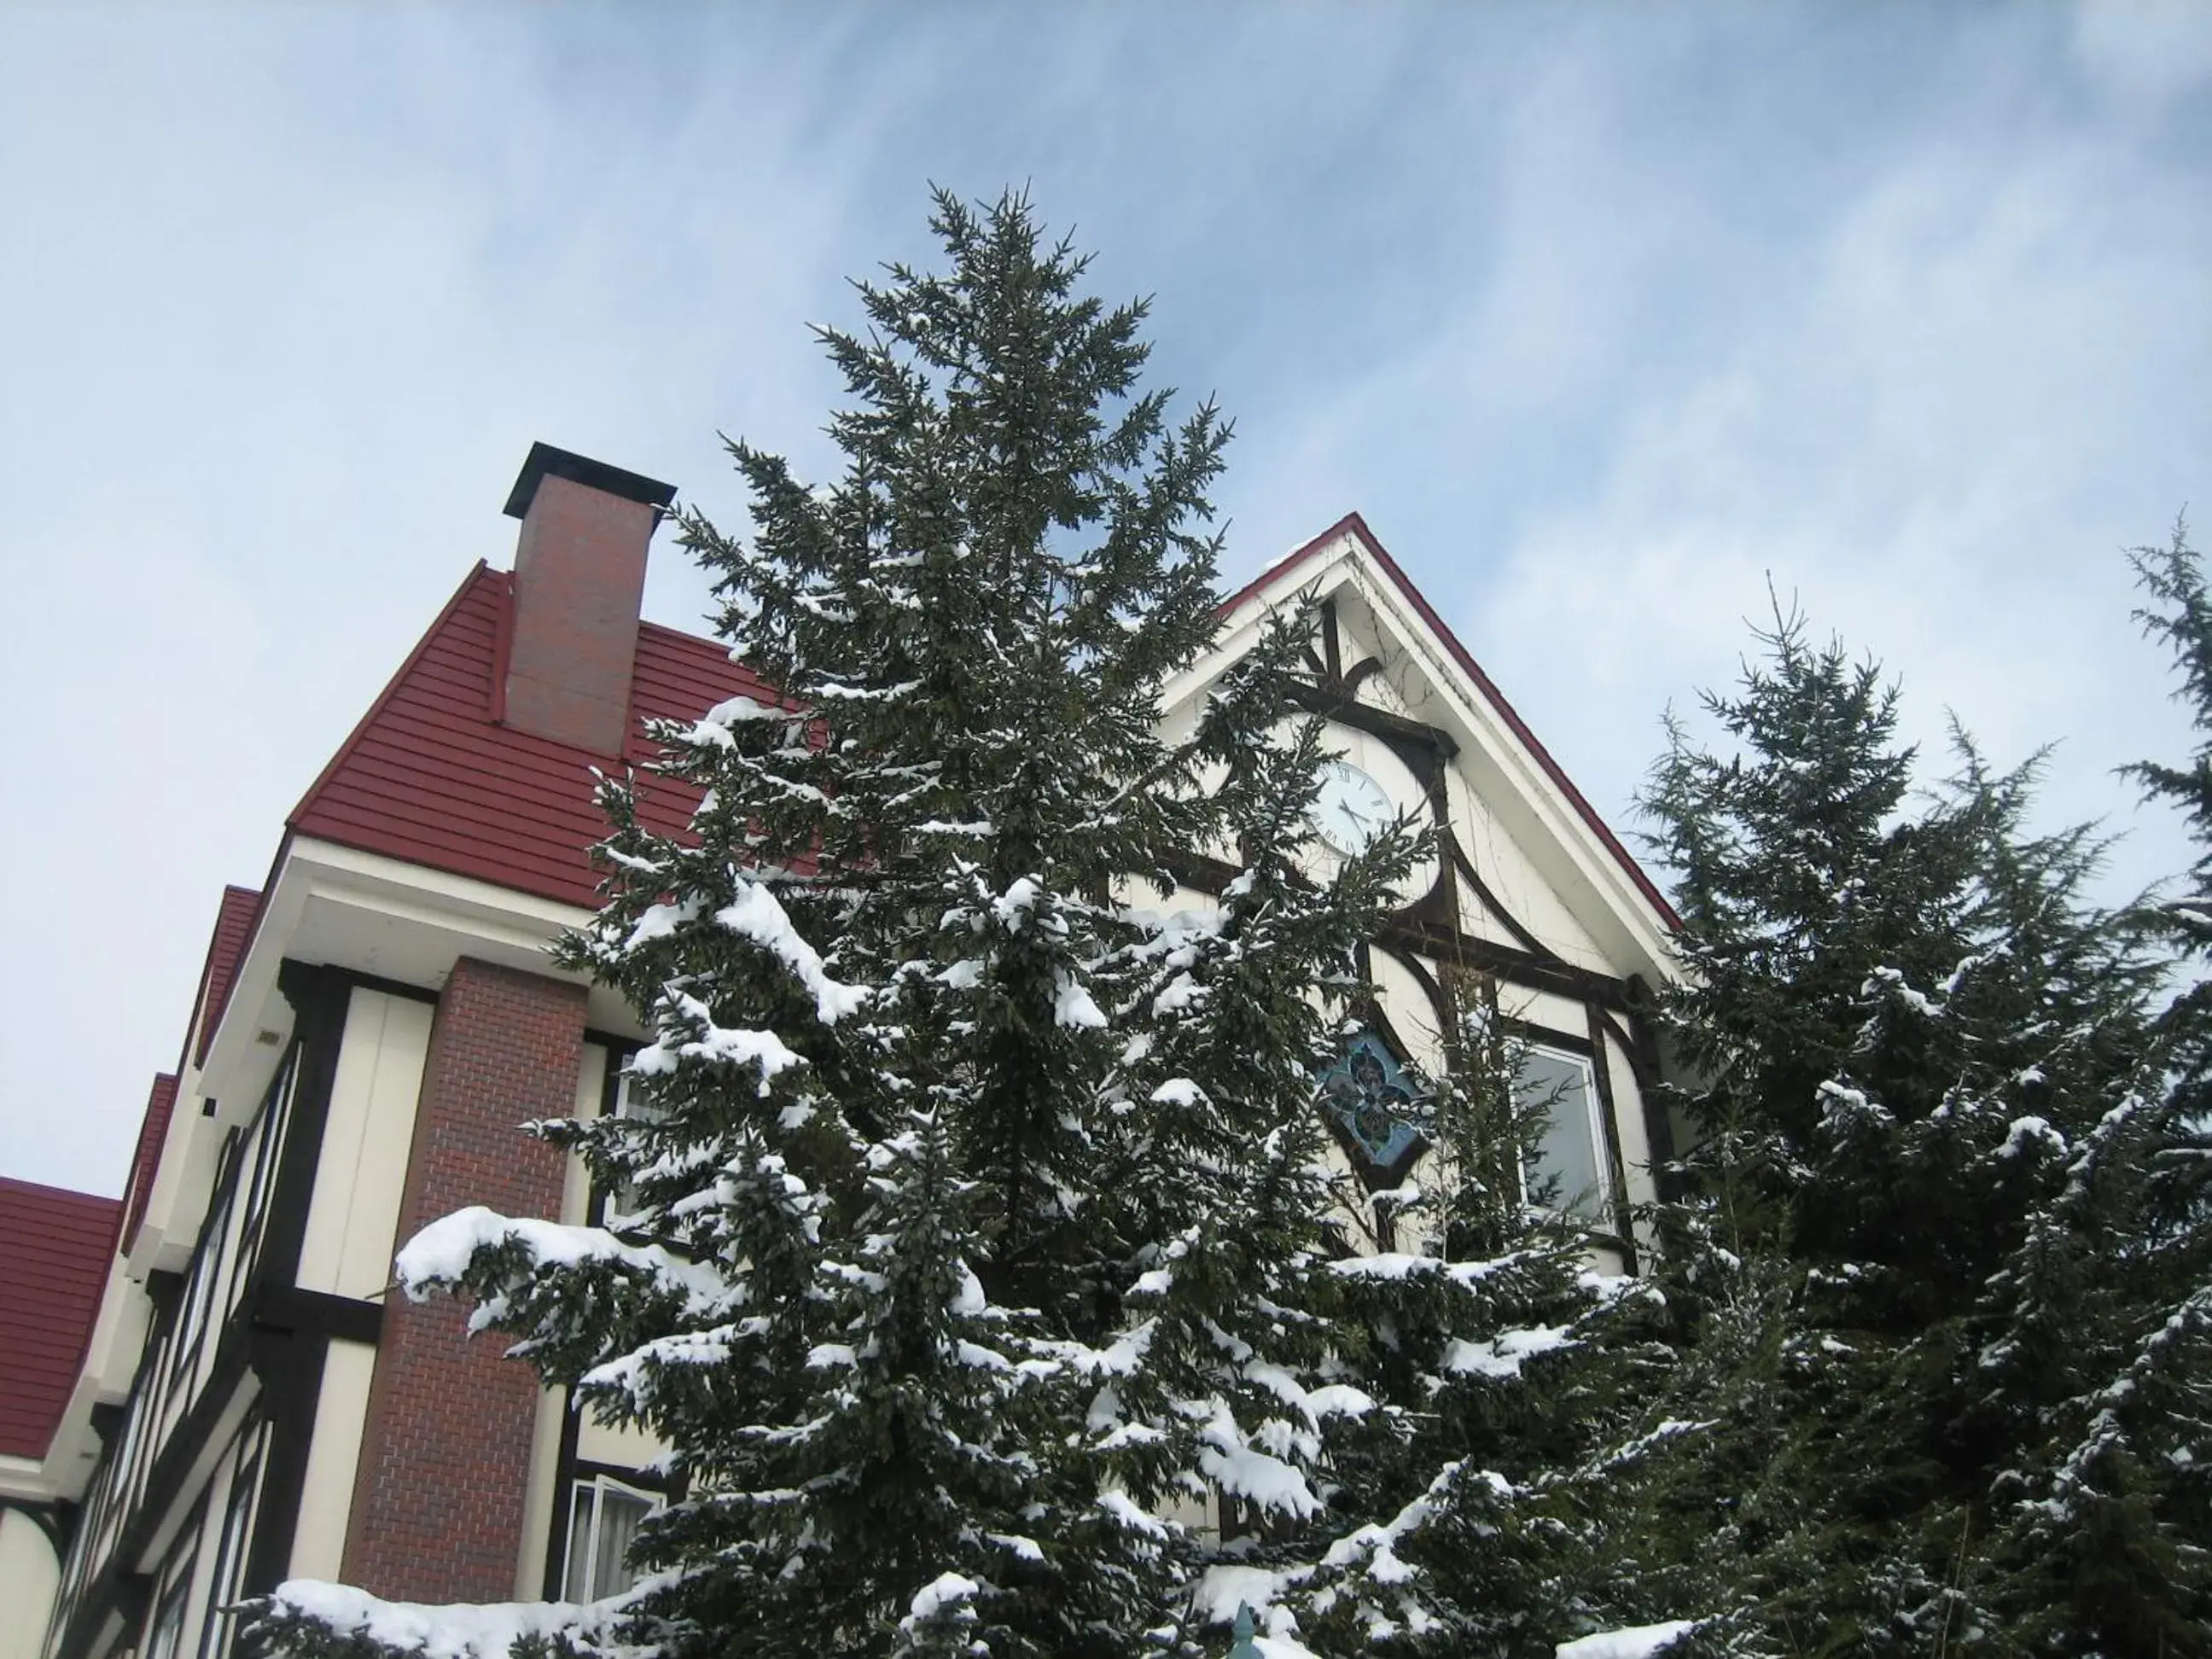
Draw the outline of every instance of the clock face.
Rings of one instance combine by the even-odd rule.
[[[1341,759],[1325,763],[1321,769],[1319,791],[1312,810],[1312,824],[1322,842],[1341,854],[1351,855],[1365,847],[1396,816],[1387,792],[1370,775]]]

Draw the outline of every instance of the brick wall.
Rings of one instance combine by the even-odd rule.
[[[443,1296],[417,1305],[395,1292],[386,1304],[357,1473],[343,1565],[346,1581],[386,1598],[431,1602],[510,1600],[515,1586],[538,1387],[525,1363],[502,1358],[507,1343],[497,1332],[466,1337],[465,1304]],[[523,1120],[570,1113],[580,1062],[586,1006],[583,988],[465,957],[458,962],[440,1000],[423,1076],[398,1231],[403,1242],[425,1224],[464,1206],[481,1203],[508,1214],[557,1217],[563,1188],[562,1155],[517,1132]]]

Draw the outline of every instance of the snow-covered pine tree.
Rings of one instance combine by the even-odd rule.
[[[1252,745],[1236,756],[1219,795],[1242,867],[1213,915],[1180,914],[1147,929],[1117,963],[1117,1006],[1137,1017],[1109,1090],[1100,1143],[1109,1151],[1093,1216],[1115,1276],[1135,1266],[1107,1350],[1085,1365],[1097,1375],[1076,1466],[1156,1515],[1180,1508],[1186,1521],[1127,1517],[1180,1564],[1157,1611],[1163,1630],[1189,1623],[1202,1650],[1218,1644],[1239,1605],[1249,1601],[1279,1635],[1290,1632],[1288,1595],[1341,1531],[1364,1518],[1364,1493],[1344,1489],[1338,1471],[1348,1447],[1392,1431],[1349,1376],[1359,1334],[1342,1319],[1330,1170],[1314,1099],[1316,1071],[1334,1053],[1336,1028],[1358,992],[1354,951],[1412,865],[1415,842],[1393,835],[1344,868],[1333,890],[1316,887],[1299,860],[1321,760],[1320,730],[1309,722],[1287,744]],[[1296,644],[1283,634],[1261,653],[1271,659]],[[1210,1526],[1193,1511],[1212,1504]]]
[[[1994,1523],[1991,1484],[2027,1450],[2022,1426],[1986,1374],[1994,1285],[2062,1174],[2062,1151],[2087,1135],[2140,1074],[2146,963],[2082,892],[2098,849],[2083,830],[2038,836],[2026,828],[2035,766],[1995,774],[1961,738],[1958,775],[1916,802],[1913,751],[1896,742],[1896,695],[1873,665],[1808,643],[1800,619],[1779,616],[1738,697],[1707,699],[1732,752],[1700,750],[1679,727],[1647,797],[1659,852],[1675,870],[1686,981],[1668,1000],[1669,1035],[1695,1080],[1679,1101],[1702,1134],[1683,1163],[1690,1193],[1662,1212],[1660,1276],[1686,1352],[1674,1385],[1652,1408],[1660,1420],[1702,1425],[1656,1441],[1621,1483],[1614,1528],[1622,1622],[1705,1616],[1696,1641],[1714,1650],[1923,1653],[1996,1628],[1978,1565]]]
[[[2000,1530],[1991,1545],[1988,1596],[2022,1650],[2051,1654],[2202,1655],[2212,1651],[2212,981],[2203,967],[2212,951],[2212,599],[2183,525],[2165,547],[2136,549],[2133,562],[2154,605],[2137,617],[2172,653],[2199,739],[2186,767],[2143,762],[2125,769],[2150,798],[2184,812],[2199,854],[2178,891],[2146,899],[2133,921],[2178,961],[2179,988],[2154,1024],[2150,1060],[2137,1091],[2118,1098],[2094,1128],[2049,1150],[2051,1180],[2021,1247],[1993,1285],[1992,1334],[1980,1366],[2027,1446],[1997,1485]]]
[[[1352,951],[1413,856],[1410,837],[1386,834],[1324,886],[1300,873],[1319,740],[1283,712],[1301,635],[1289,619],[1222,680],[1187,738],[1162,738],[1159,687],[1215,639],[1218,538],[1203,529],[1227,428],[1209,404],[1170,428],[1166,392],[1140,392],[1142,303],[1109,309],[1079,292],[1085,259],[1047,241],[1022,198],[976,211],[940,192],[933,221],[947,265],[860,287],[866,331],[820,331],[852,397],[830,425],[845,471],[810,489],[774,454],[731,446],[753,498],[750,538],[686,512],[682,538],[716,576],[731,648],[779,690],[657,729],[664,772],[705,792],[686,837],[659,838],[640,825],[629,781],[607,781],[606,907],[564,958],[623,990],[657,1035],[629,1065],[631,1113],[536,1128],[581,1156],[627,1211],[601,1231],[465,1212],[426,1229],[398,1260],[408,1291],[460,1290],[582,1407],[660,1437],[677,1498],[641,1528],[633,1558],[652,1575],[621,1606],[568,1618],[567,1643],[683,1656],[1197,1654],[1214,1647],[1215,1543],[1169,1505],[1228,1493],[1283,1560],[1326,1543],[1331,1443],[1370,1429],[1368,1398],[1346,1385],[1311,1080],[1355,986]],[[374,1644],[315,1595],[280,1593],[259,1620],[270,1650],[301,1656]],[[1157,915],[1179,859],[1213,848],[1243,866],[1215,914]]]

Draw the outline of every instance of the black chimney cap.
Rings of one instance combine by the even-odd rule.
[[[549,476],[561,477],[607,494],[654,507],[657,518],[673,501],[675,486],[540,442],[533,442],[503,510],[507,516],[520,519],[526,516],[541,480]]]

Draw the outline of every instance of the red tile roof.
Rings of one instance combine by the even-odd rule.
[[[498,636],[512,599],[511,575],[477,566],[290,817],[290,830],[584,908],[597,906],[597,881],[586,850],[605,833],[605,820],[592,798],[594,755],[501,725],[492,718]],[[772,695],[719,643],[648,623],[641,625],[632,686],[632,743],[624,758],[641,763],[653,753],[635,725],[644,716],[691,719],[732,695]],[[642,793],[641,820],[662,834],[685,827],[697,795],[670,780],[654,780]]]
[[[235,972],[258,909],[261,896],[258,890],[229,884],[225,888],[204,966],[197,1013],[198,1025],[193,1062],[204,1066],[209,1046],[224,1010]]]
[[[1417,613],[1439,639],[1481,695],[1517,738],[1670,929],[1680,927],[1680,917],[1659,889],[1594,809],[1474,658],[1370,530],[1358,512],[1347,514],[1315,538],[1276,562],[1223,603],[1224,613],[1285,573],[1299,566],[1346,534],[1357,538]]]
[[[44,1457],[71,1392],[95,1318],[112,1253],[119,1201],[0,1177],[0,1454],[35,1460]]]
[[[186,1058],[204,1066],[214,1032],[219,1024],[263,896],[257,890],[232,884],[226,886],[220,902],[179,1066],[181,1072]],[[149,1201],[179,1086],[179,1075],[164,1073],[155,1077],[143,1115],[123,1203],[118,1246],[127,1251]]]
[[[155,1077],[143,1116],[125,1200],[119,1243],[127,1251],[149,1200],[179,1083],[177,1075],[164,1073]]]
[[[597,905],[597,881],[585,850],[604,833],[604,820],[592,797],[593,756],[581,749],[514,730],[494,720],[499,637],[512,603],[512,575],[479,565],[471,573],[292,814],[290,830],[588,908]],[[1680,926],[1672,906],[1355,512],[1277,563],[1225,602],[1224,611],[1347,533],[1356,536],[1667,925]],[[774,695],[717,642],[650,623],[641,624],[632,688],[633,737],[625,759],[641,763],[653,754],[635,723],[646,715],[690,719],[731,695]],[[655,780],[641,802],[643,821],[663,834],[684,829],[696,794],[671,780]]]

